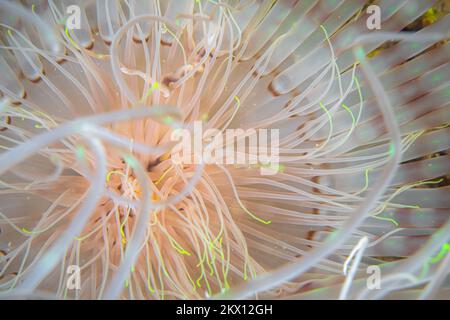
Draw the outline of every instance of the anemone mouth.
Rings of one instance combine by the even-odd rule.
[[[62,1],[23,1],[0,2],[0,147],[0,297],[36,297],[70,299],[137,299],[274,298],[306,299],[449,298],[450,231],[448,185],[450,51],[449,42],[450,18],[447,1],[390,1],[374,4],[380,11],[381,31],[369,30],[371,1],[182,1]],[[232,163],[208,162],[198,156],[195,141],[189,152],[197,162],[174,163],[174,132],[195,133],[197,123],[219,135],[230,130],[277,130],[277,162]],[[370,290],[367,270],[379,271],[381,290]],[[206,148],[216,141],[201,136],[198,144]],[[245,159],[250,159],[250,149],[244,149]]]

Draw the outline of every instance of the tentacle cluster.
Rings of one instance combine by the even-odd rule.
[[[220,297],[233,298],[449,298],[450,203],[448,198],[450,98],[450,16],[441,2],[432,0],[380,1],[383,32],[367,31],[366,1],[353,0],[203,1],[80,0],[44,1],[0,1],[0,176],[0,297],[19,296],[69,298],[175,299]],[[191,130],[193,121],[202,121],[206,128],[280,129],[280,164],[275,175],[261,176],[259,165],[174,164],[171,160],[171,132],[181,128]],[[369,290],[366,285],[368,266],[381,268],[381,290]],[[66,271],[69,265],[80,266],[81,289],[73,290],[67,286],[70,276]],[[69,29],[67,8],[73,4],[80,6],[80,29]],[[405,32],[420,24],[415,33]]]

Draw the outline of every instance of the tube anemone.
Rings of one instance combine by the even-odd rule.
[[[375,1],[380,11],[381,30],[369,30],[367,7],[374,1],[327,0],[233,1],[119,0],[9,1],[0,1],[0,298],[111,299],[203,299],[207,298],[348,299],[450,299],[450,232],[449,167],[450,127],[450,15],[447,1]],[[174,163],[173,132],[194,132],[198,120],[207,129],[222,133],[228,130],[279,130],[279,163],[211,163],[199,157],[196,147],[191,151],[196,163]],[[210,147],[212,142],[202,136],[199,144]],[[372,271],[380,276],[372,289]],[[80,19],[77,27],[70,26],[74,19]],[[74,5],[80,15],[71,15]]]

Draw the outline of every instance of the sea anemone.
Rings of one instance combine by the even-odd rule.
[[[304,0],[189,0],[0,1],[0,121],[0,298],[115,299],[157,299],[254,298],[325,299],[450,298],[450,243],[450,198],[448,194],[450,97],[450,19],[448,2],[428,0]],[[279,129],[279,165],[270,165],[275,174],[261,175],[264,164],[175,164],[171,159],[174,144],[170,134],[179,129],[191,130],[194,121],[201,121],[206,128]],[[374,28],[367,22],[379,13],[380,25]]]

